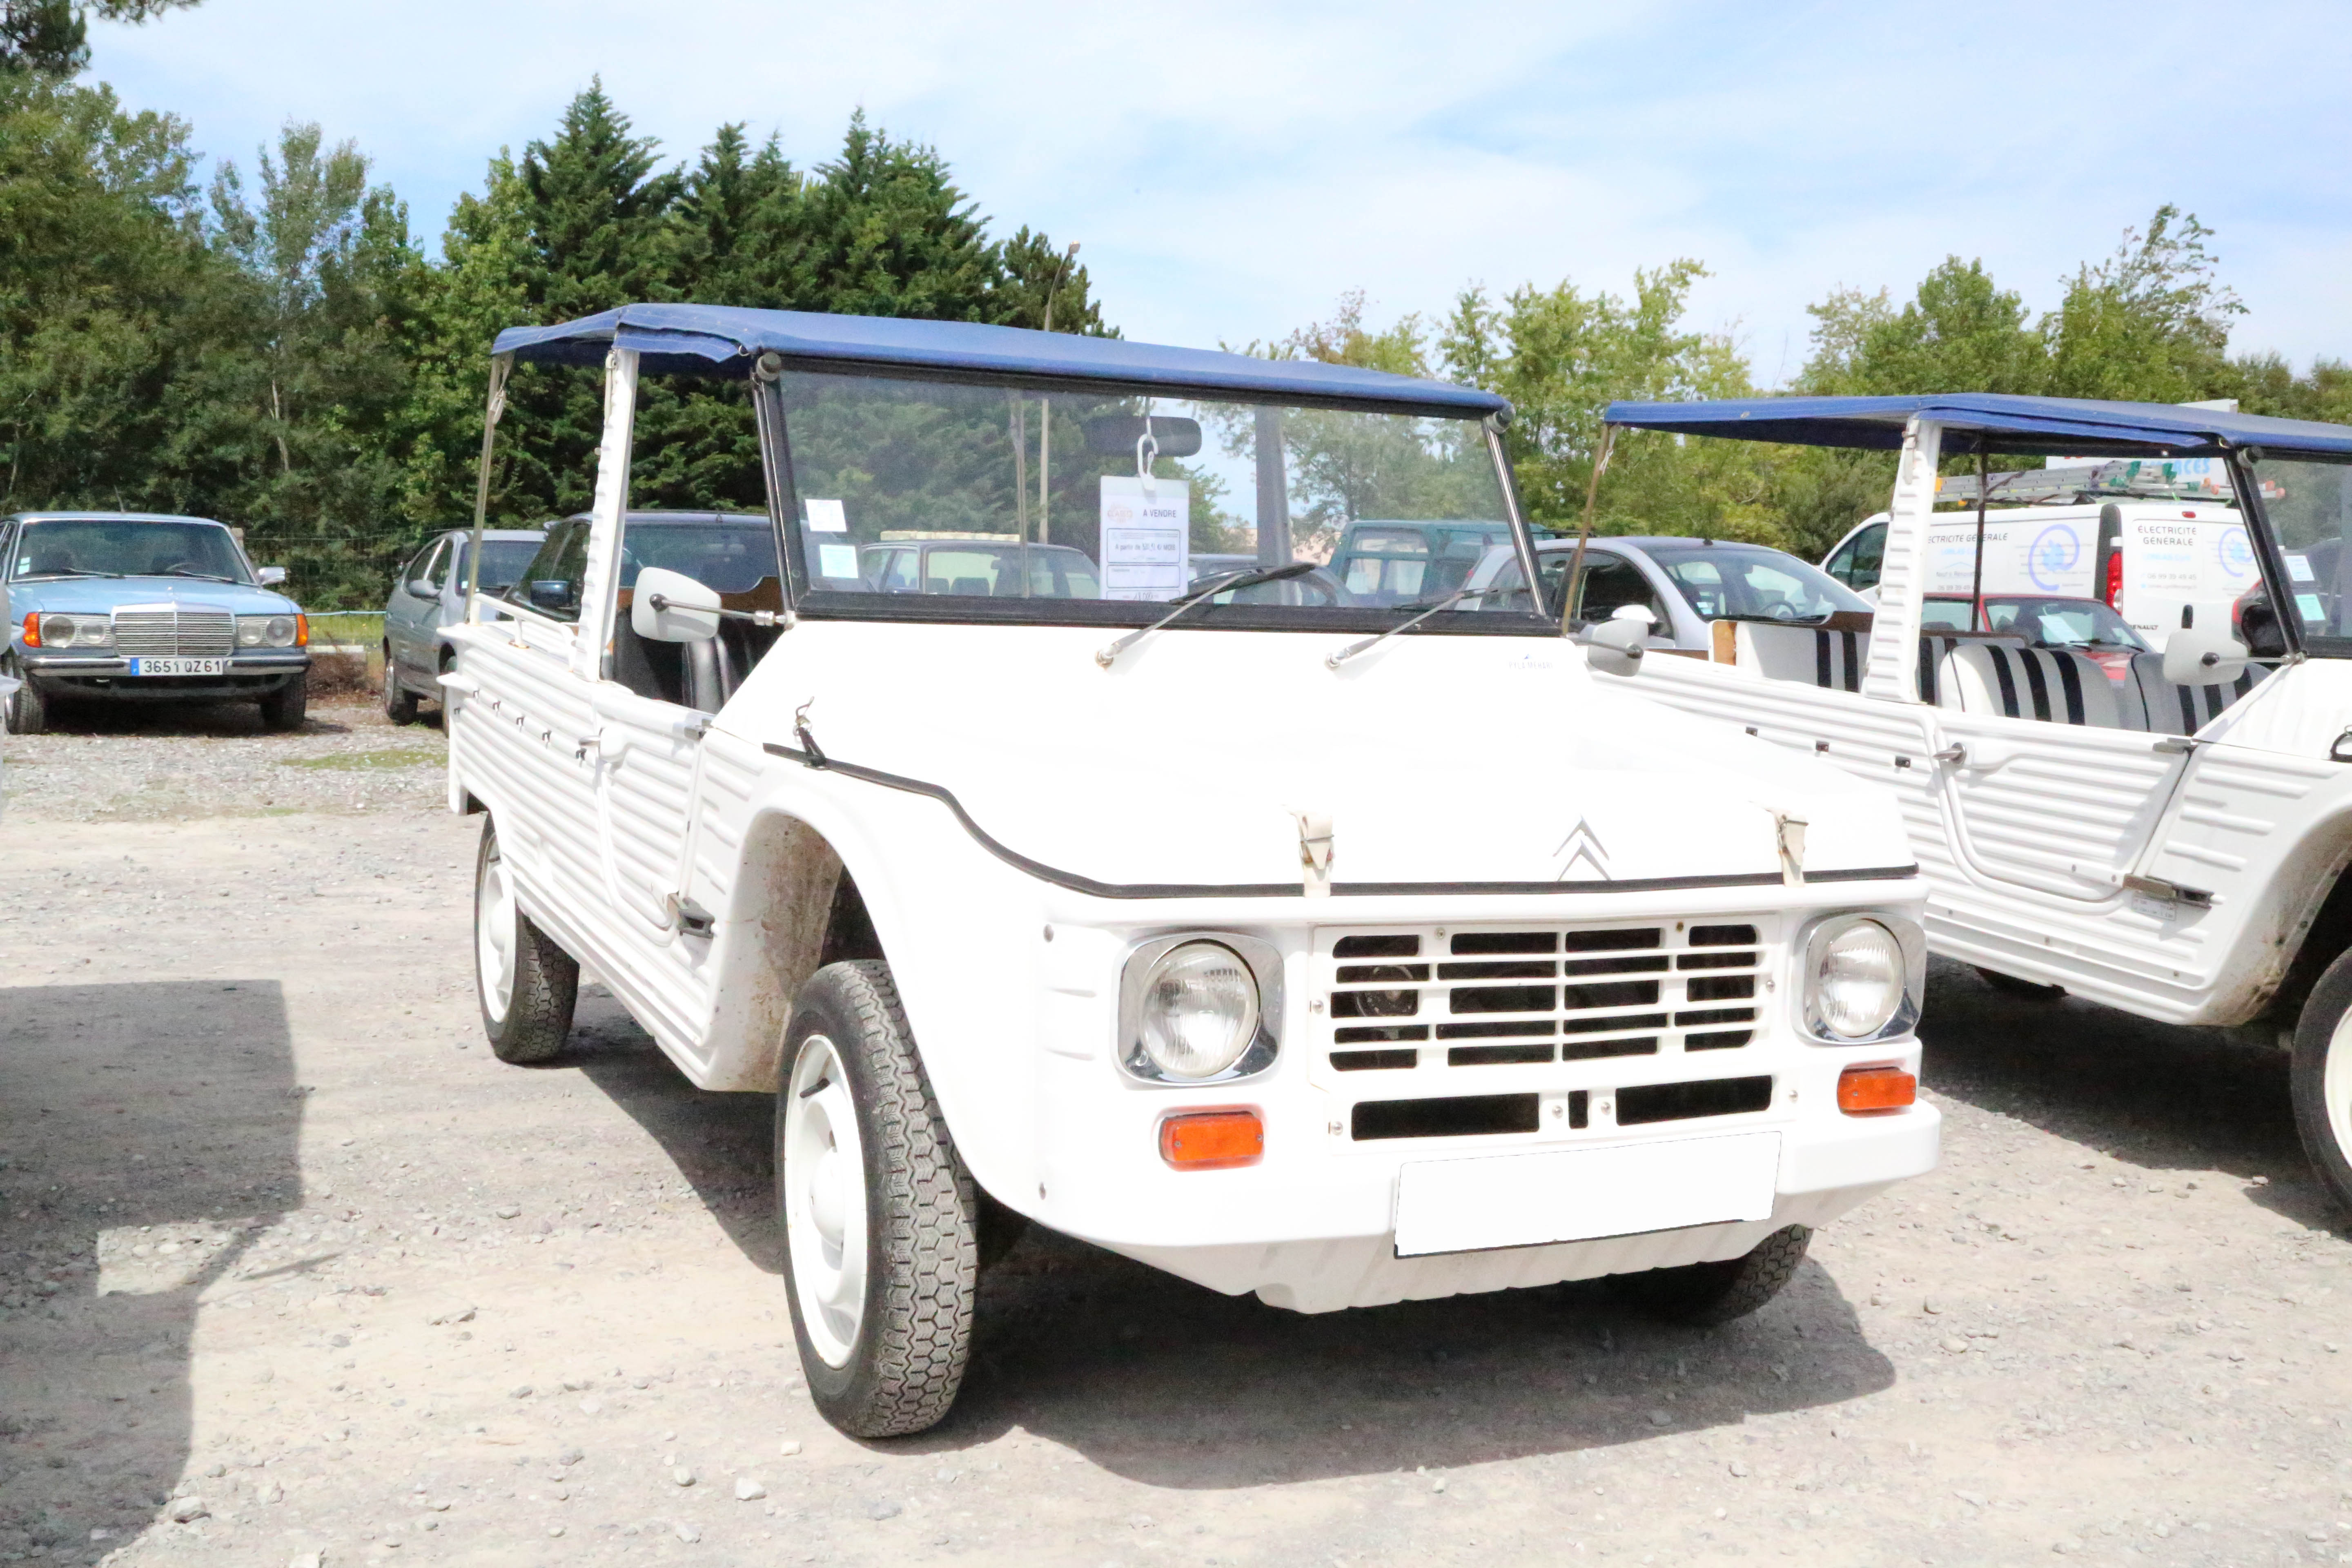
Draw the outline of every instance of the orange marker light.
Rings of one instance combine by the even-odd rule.
[[[1161,1121],[1159,1133],[1160,1156],[1169,1163],[1180,1169],[1208,1169],[1234,1167],[1255,1163],[1263,1154],[1265,1139],[1262,1119],[1255,1110],[1220,1110],[1173,1115]]]
[[[1850,1068],[1842,1074],[1838,1085],[1838,1103],[1841,1110],[1850,1114],[1862,1114],[1902,1109],[1916,1102],[1916,1079],[1911,1074],[1891,1066]]]
[[[28,613],[22,622],[21,639],[26,647],[37,647],[42,646],[39,631],[39,617],[37,614]]]
[[[299,613],[296,617],[297,628],[295,647],[307,647],[309,637],[307,615]]]

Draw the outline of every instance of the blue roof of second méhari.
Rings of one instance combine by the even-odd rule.
[[[2258,447],[2275,454],[2352,455],[2352,426],[2268,417],[2195,405],[2101,401],[1997,394],[1961,393],[1898,396],[1788,396],[1707,402],[1612,403],[1604,416],[1612,424],[1684,434],[1801,445],[1889,449],[1900,448],[1906,426],[1915,416],[1936,420],[1962,437],[1944,443],[1947,458],[1983,449],[1989,453],[2100,456],[2213,456],[2231,448]]]
[[[983,324],[679,304],[635,304],[551,327],[509,327],[495,339],[492,353],[530,362],[583,364],[600,363],[612,345],[637,351],[648,374],[740,376],[748,373],[753,357],[771,351],[796,365],[1012,375],[1111,389],[1124,387],[1316,405],[1338,404],[1459,417],[1509,416],[1510,404],[1498,395],[1460,385],[1307,360],[1270,360],[1242,354]]]

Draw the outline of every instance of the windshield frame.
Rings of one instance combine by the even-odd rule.
[[[2284,543],[2278,537],[2260,489],[2260,462],[2306,463],[2341,468],[2352,466],[2352,459],[2338,455],[2266,447],[2258,449],[2258,460],[2250,460],[2244,447],[2232,447],[2227,454],[2240,513],[2249,525],[2250,537],[2254,541],[2265,594],[2287,651],[2279,660],[2265,658],[2257,662],[2271,664],[2297,657],[2338,659],[2352,658],[2352,637],[2313,637],[2305,632],[2300,615],[2285,614],[2293,600],[2293,581],[2285,563]],[[2347,548],[2352,548],[2352,530],[2347,530]]]
[[[1507,525],[1525,572],[1535,565],[1531,533],[1496,417],[1465,418],[1462,410],[1300,395],[1281,387],[1244,389],[964,371],[776,356],[752,374],[752,401],[789,607],[801,619],[1125,628],[1145,627],[1167,613],[1167,601],[844,592],[815,587],[810,583],[783,384],[784,374],[956,385],[1032,395],[1210,402],[1243,408],[1270,406],[1446,420],[1476,429],[1502,500]],[[1304,619],[1300,606],[1202,602],[1177,623],[1181,629],[1348,634],[1386,631],[1429,608],[1425,605],[1321,607]],[[1415,633],[1558,637],[1558,623],[1541,613],[1462,611],[1458,608],[1423,622]],[[1032,548],[1036,542],[1006,536],[1005,544]]]

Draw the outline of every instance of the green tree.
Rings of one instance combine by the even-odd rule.
[[[2226,355],[2230,320],[2245,310],[2236,294],[2218,279],[2218,260],[2205,246],[2213,231],[2169,204],[2157,209],[2146,230],[2127,230],[2116,255],[2096,266],[2084,264],[2069,282],[2060,310],[2043,327],[2050,342],[2048,389],[2058,395],[2158,402],[2183,402],[2216,396],[2231,379]]]
[[[167,11],[196,5],[200,0],[0,0],[0,73],[37,75],[58,80],[77,75],[88,63],[87,21],[93,13],[103,20],[142,23]]]

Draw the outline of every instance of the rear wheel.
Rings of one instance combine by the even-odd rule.
[[[1622,1296],[1648,1313],[1669,1321],[1700,1326],[1717,1326],[1752,1313],[1776,1296],[1791,1279],[1807,1249],[1811,1230],[1804,1226],[1790,1226],[1771,1234],[1752,1251],[1738,1259],[1672,1268],[1612,1278],[1612,1283]]]
[[[5,730],[11,733],[29,735],[43,733],[50,722],[50,702],[32,679],[19,674],[20,683],[16,690],[7,700],[5,710]]]
[[[486,1035],[499,1060],[528,1065],[550,1060],[560,1052],[569,1033],[577,1002],[578,964],[519,910],[514,886],[499,846],[494,820],[486,816],[478,855],[475,914],[478,992]]]
[[[259,704],[260,716],[265,729],[273,732],[290,732],[302,729],[307,714],[307,683],[305,676],[297,676],[277,690],[261,699]]]
[[[2014,999],[2039,1002],[2053,1002],[2063,998],[2067,994],[2063,987],[2053,984],[2036,983],[1980,966],[1972,966],[1982,979],[1995,991]]]
[[[416,722],[418,715],[418,698],[401,682],[389,642],[384,645],[383,691],[384,711],[389,721],[397,726]]]
[[[2294,1113],[2306,1154],[2338,1204],[2352,1208],[2352,952],[2337,957],[2322,973],[2299,1016],[2294,1037],[2291,1089]]]
[[[812,1399],[830,1424],[853,1436],[876,1437],[919,1433],[941,1420],[954,1401],[968,1360],[979,1262],[980,1196],[951,1142],[920,1063],[886,963],[869,959],[826,965],[801,991],[787,1036],[776,1109],[776,1167],[789,1306]]]

